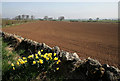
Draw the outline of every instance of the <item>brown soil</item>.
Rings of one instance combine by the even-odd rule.
[[[51,21],[39,21],[37,22],[29,23],[11,27],[3,28],[3,31],[10,33],[16,34],[21,36],[27,38],[43,43],[43,42],[52,47],[54,46],[58,46],[63,50],[71,52],[75,52],[78,53],[81,59],[89,57],[99,60],[102,64],[107,63],[111,65],[118,66],[118,48],[117,50],[118,44],[118,24],[116,23],[99,23],[75,22],[69,22]]]

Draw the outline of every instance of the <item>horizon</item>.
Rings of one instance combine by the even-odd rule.
[[[2,17],[5,18],[14,18],[16,16],[25,14],[23,15],[31,15],[35,16],[36,19],[41,18],[41,20],[44,16],[53,17],[55,19],[56,19],[60,16],[64,16],[66,20],[67,19],[90,19],[88,18],[96,19],[97,17],[101,19],[118,19],[118,3],[116,2],[3,2],[2,5]]]

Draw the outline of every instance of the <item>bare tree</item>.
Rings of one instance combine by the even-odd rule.
[[[21,15],[18,15],[18,20],[21,20]]]
[[[48,16],[44,16],[44,20],[48,20]]]
[[[64,21],[64,16],[60,16],[59,18],[58,16],[58,20],[62,21],[63,19]]]
[[[31,14],[31,20],[35,19],[34,18],[33,14],[32,16]]]
[[[29,19],[29,15],[26,15],[26,19],[28,20]]]
[[[92,18],[89,18],[89,21],[92,21]]]
[[[25,18],[25,15],[22,15],[22,20],[26,19]]]
[[[97,16],[96,20],[98,21],[99,19]]]

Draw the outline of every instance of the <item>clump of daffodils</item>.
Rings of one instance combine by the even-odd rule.
[[[26,57],[19,58],[16,63],[11,63],[12,69],[15,70],[18,68],[16,67],[21,67],[26,65],[30,65],[31,67],[34,66],[42,66],[46,67],[53,66],[54,64],[55,68],[54,66],[55,69],[53,70],[57,70],[56,71],[60,69],[59,66],[59,65],[61,61],[57,56],[57,54],[55,53],[44,53],[44,50],[43,49],[39,51],[35,54],[32,54]]]

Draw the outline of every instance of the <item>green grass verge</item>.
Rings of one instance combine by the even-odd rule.
[[[56,56],[54,56],[54,52],[53,50],[52,55],[53,56],[49,57],[50,58],[48,59],[53,58],[52,60],[48,60],[45,58],[48,58],[48,53],[49,55],[51,54],[46,51],[48,50],[43,50],[43,53],[42,51],[40,56],[37,52],[36,54],[33,55],[35,56],[31,58],[31,57],[29,59],[29,56],[32,56],[30,55],[28,56],[23,56],[27,58],[27,62],[26,63],[22,64],[22,61],[18,61],[18,58],[24,61],[25,62],[25,60],[23,60],[22,56],[19,55],[24,54],[25,51],[23,50],[16,51],[12,51],[10,47],[9,48],[9,44],[1,40],[2,42],[2,73],[3,81],[5,80],[6,81],[31,81],[29,80],[33,81],[36,80],[37,76],[38,78],[42,76],[42,77],[46,76],[47,80],[48,81],[54,81],[52,80],[57,81],[55,80],[60,81],[64,80],[63,79],[62,77],[64,76],[60,76],[58,75],[59,71],[55,69],[58,68],[60,66],[59,63],[57,65],[58,60],[54,60],[54,58],[58,57]],[[41,64],[39,60],[42,59],[43,60],[43,64]],[[35,65],[34,63],[33,65],[33,61],[36,61]],[[21,63],[19,64],[21,65],[17,65],[17,62]],[[11,65],[13,62],[14,66]],[[45,73],[45,75],[43,75],[41,74]],[[15,70],[12,68],[15,67]],[[38,56],[38,58],[36,57]],[[39,80],[41,80],[40,78]],[[44,56],[46,57],[43,57]],[[39,64],[38,62],[39,61]],[[37,54],[37,56],[36,55]]]
[[[2,41],[2,71],[3,73],[11,68],[9,67],[10,65],[10,63],[15,63],[16,59],[15,61],[16,55],[18,53],[14,52],[13,52],[7,49],[8,43],[6,43]]]

